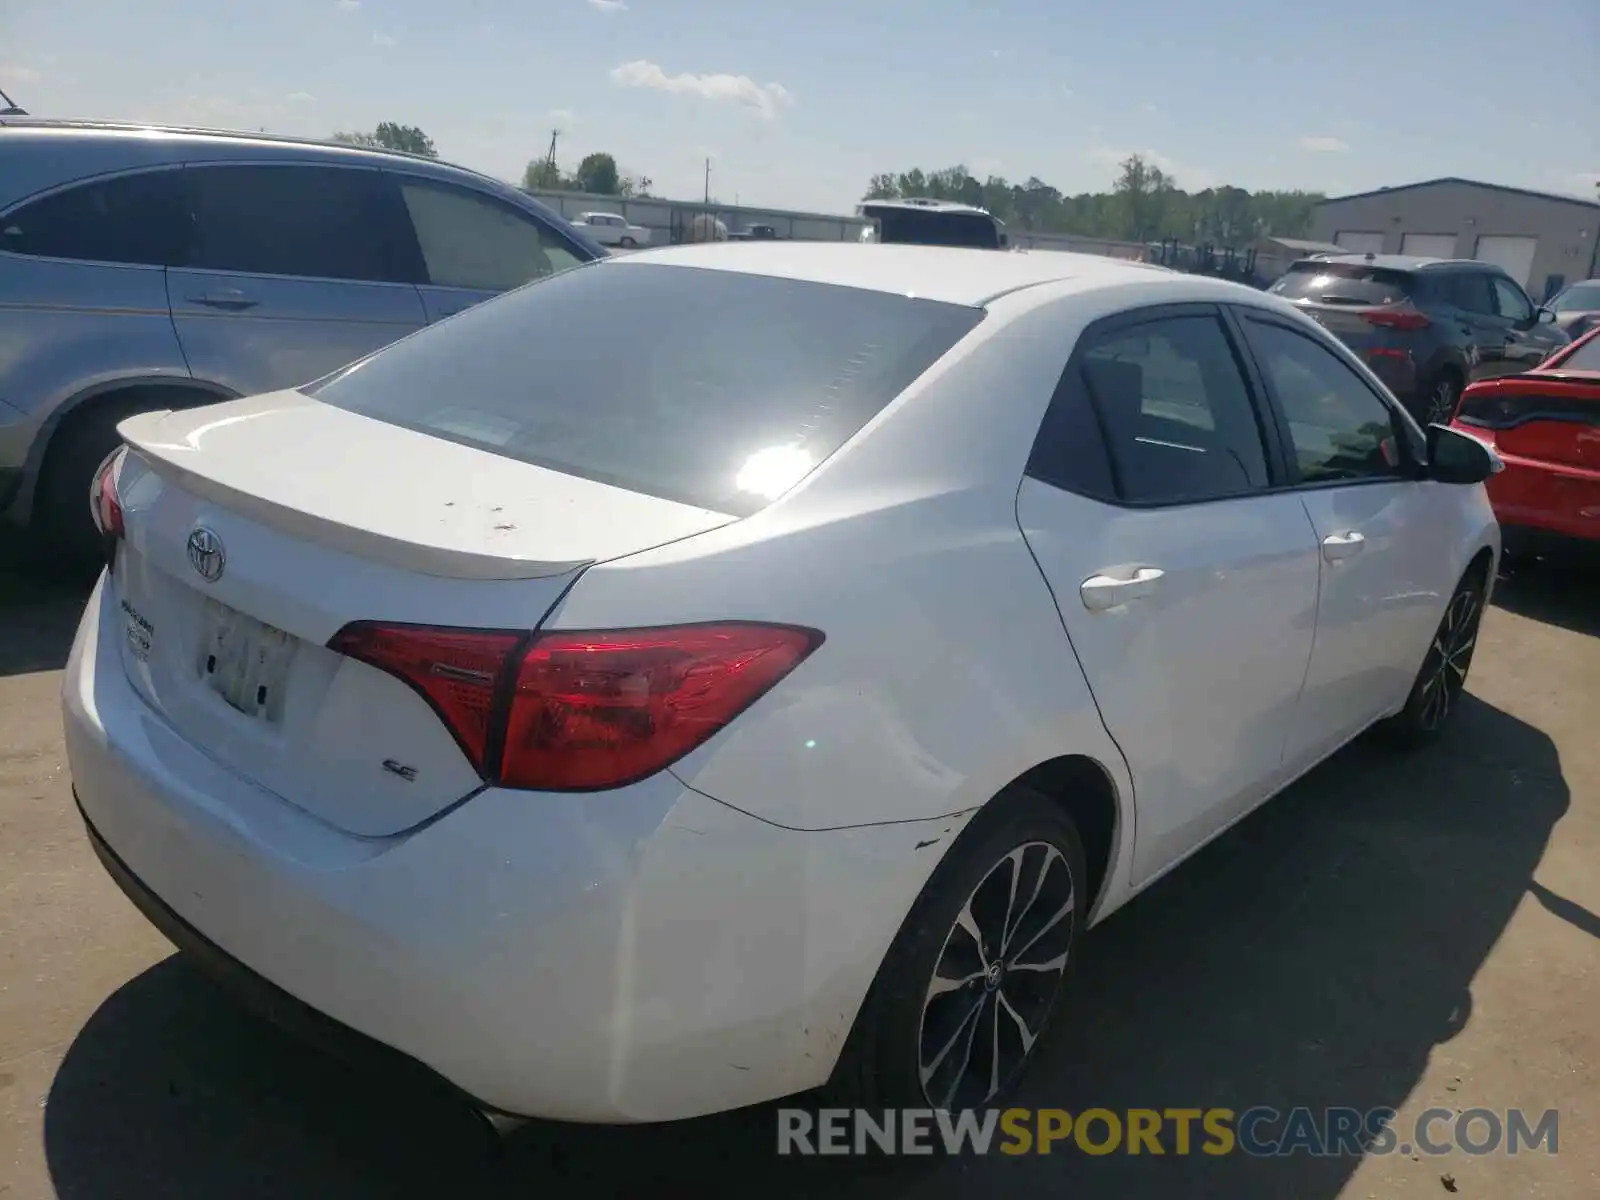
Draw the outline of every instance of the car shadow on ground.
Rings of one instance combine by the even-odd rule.
[[[1516,560],[1509,564],[1496,585],[1493,598],[1494,605],[1528,618],[1591,636],[1600,636],[1600,547],[1573,547],[1564,554]]]
[[[1067,1108],[1400,1107],[1437,1047],[1457,1035],[1472,1016],[1469,984],[1523,897],[1569,796],[1554,746],[1540,731],[1470,696],[1445,741],[1425,752],[1396,756],[1363,741],[1348,749],[1206,850],[1086,939],[1077,988],[1019,1104]],[[771,1106],[669,1126],[614,1129],[532,1123],[491,1154],[483,1128],[463,1107],[398,1080],[351,1074],[245,1014],[176,957],[145,972],[104,1001],[64,1057],[47,1100],[44,1149],[59,1196],[73,1200],[135,1200],[198,1195],[244,1199],[313,1196],[592,1197],[676,1194],[732,1182],[744,1193],[786,1197],[974,1197],[1056,1191],[1087,1197],[1227,1196],[1241,1200],[1334,1200],[1356,1166],[1353,1158],[1085,1155],[1067,1146],[1048,1156],[880,1161],[780,1158]]]

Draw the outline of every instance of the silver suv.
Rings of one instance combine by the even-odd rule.
[[[191,406],[304,384],[434,321],[533,279],[606,255],[604,248],[523,192],[475,173],[413,156],[246,134],[0,118],[0,516],[33,532],[40,547],[66,561],[86,561],[98,551],[87,499],[93,471],[117,445],[116,424],[133,412]]]

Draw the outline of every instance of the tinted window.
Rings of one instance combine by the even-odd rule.
[[[396,279],[388,209],[383,202],[382,177],[375,171],[298,166],[191,167],[185,172],[195,218],[186,263],[190,267],[240,272],[348,280],[387,281]]]
[[[1125,500],[1144,504],[1208,499],[1240,493],[1269,483],[1266,459],[1256,413],[1227,336],[1215,317],[1196,316],[1168,318],[1091,335],[1080,358],[1081,379],[1099,414],[1112,461],[1118,493]]]
[[[1083,383],[1081,370],[1074,368],[1064,374],[1041,425],[1028,464],[1028,473],[1044,482],[1089,497],[1115,501],[1117,494],[1101,423]]]
[[[1554,369],[1561,371],[1591,371],[1600,372],[1600,339],[1593,338],[1581,344]]]
[[[507,205],[468,190],[407,179],[400,184],[427,273],[427,281],[434,285],[503,292],[576,265],[582,260],[541,223]]]
[[[1455,271],[1430,277],[1431,285],[1443,301],[1459,309],[1472,313],[1484,315],[1495,315],[1497,311],[1493,290],[1486,273],[1474,271]]]
[[[91,261],[162,266],[175,263],[184,228],[181,190],[178,171],[159,171],[88,183],[39,199],[0,219],[0,248],[13,253]]]
[[[1394,476],[1400,471],[1402,460],[1397,446],[1395,421],[1389,407],[1335,354],[1306,336],[1277,325],[1248,320],[1247,329],[1259,363],[1285,415],[1300,478],[1308,483]]]
[[[316,386],[311,393],[341,408],[557,470],[739,516],[757,510],[827,457],[980,321],[981,310],[881,293],[777,278],[619,260],[569,271],[482,305],[405,340]]]
[[[1559,295],[1551,303],[1551,307],[1559,313],[1600,310],[1600,283],[1575,285]]]
[[[981,214],[941,212],[912,209],[868,210],[868,215],[879,219],[879,240],[885,243],[897,243],[992,249],[1000,246],[1000,234],[993,220]]]
[[[1500,276],[1491,276],[1499,315],[1511,321],[1518,323],[1531,322],[1534,314],[1532,304],[1520,288],[1508,279]]]
[[[1413,277],[1404,272],[1356,264],[1321,262],[1297,262],[1268,290],[1291,300],[1305,300],[1329,304],[1380,305],[1397,303],[1408,298],[1413,286]]]

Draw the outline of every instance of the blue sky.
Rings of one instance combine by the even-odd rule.
[[[705,156],[712,157],[711,192],[721,200],[847,212],[874,171],[965,164],[976,172],[1038,177],[1069,192],[1108,188],[1119,158],[1140,150],[1191,189],[1222,183],[1346,192],[1448,174],[1591,196],[1600,177],[1600,0],[1338,0],[1332,4],[1286,0],[1120,0],[1086,5],[1069,0],[816,0],[786,5],[699,0],[0,0],[0,86],[36,114],[195,123],[318,136],[389,120],[423,126],[445,157],[514,180],[561,126],[558,158],[568,167],[585,151],[606,150],[665,195],[699,196]]]

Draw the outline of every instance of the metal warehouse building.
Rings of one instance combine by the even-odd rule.
[[[1504,268],[1537,298],[1547,298],[1563,284],[1600,275],[1597,248],[1600,243],[1600,202],[1454,178],[1443,178],[1329,199],[1315,208],[1311,237],[1355,251],[1488,261]]]

